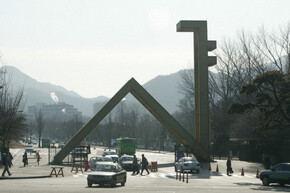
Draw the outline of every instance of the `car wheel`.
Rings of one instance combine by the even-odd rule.
[[[196,173],[199,174],[200,172],[200,170],[197,170]]]
[[[280,182],[279,181],[280,186],[284,186],[285,184],[286,183]]]
[[[125,177],[121,183],[121,186],[125,186],[126,180],[126,179]]]
[[[88,186],[88,187],[92,187],[92,183],[89,181],[87,182]]]
[[[116,179],[114,178],[111,183],[111,187],[115,187],[116,185]]]
[[[184,171],[182,167],[181,168],[180,170],[182,174]]]
[[[264,186],[268,186],[269,184],[269,178],[268,177],[264,177],[262,180],[262,182]]]

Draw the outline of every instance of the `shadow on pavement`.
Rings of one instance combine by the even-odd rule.
[[[290,186],[281,186],[278,184],[266,186],[264,186],[260,183],[251,183],[248,182],[244,183],[233,183],[241,186],[259,186],[257,187],[250,188],[253,190],[262,191],[267,191],[284,192],[289,192],[290,190]]]
[[[111,188],[109,189],[114,188],[118,188],[123,187],[125,186],[117,185],[113,187],[108,185],[104,185],[100,186],[101,185],[95,185],[94,187],[94,185],[91,187],[86,186],[86,188],[92,189],[97,188],[102,188],[106,189]]]
[[[49,176],[33,176],[19,177],[0,177],[0,180],[4,180],[15,179],[31,179],[44,178],[48,178],[51,176],[47,175]]]

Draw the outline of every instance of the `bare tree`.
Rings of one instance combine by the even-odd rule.
[[[10,88],[10,82],[8,80],[6,71],[3,66],[0,70],[0,84],[2,87],[0,91],[0,138],[1,144],[3,149],[9,149],[9,145],[12,140],[17,140],[21,137],[23,137],[26,131],[25,117],[23,113],[23,106],[22,102],[23,98],[23,89],[15,91]]]
[[[128,126],[130,137],[135,138],[136,136],[136,130],[138,129],[137,125],[139,120],[140,114],[140,105],[138,104],[131,104],[130,107],[129,111],[127,115],[127,119],[126,124]]]
[[[232,126],[236,121],[236,116],[228,114],[228,108],[236,100],[244,101],[255,100],[249,96],[240,96],[239,91],[243,85],[251,82],[258,75],[266,72],[270,70],[278,70],[285,73],[289,72],[290,50],[290,22],[287,25],[280,27],[278,31],[270,32],[263,27],[256,33],[254,35],[243,30],[238,33],[237,36],[232,39],[228,38],[219,43],[219,47],[215,52],[218,58],[218,62],[213,72],[209,72],[209,87],[210,117],[212,125],[212,129],[216,135],[216,137],[220,135],[234,135],[242,132],[237,132],[231,131]],[[194,75],[193,70],[189,70],[181,74],[181,80],[180,89],[184,97],[180,102],[179,108],[181,112],[188,112],[188,110],[194,108],[191,101],[194,99]],[[234,128],[238,128],[236,123]],[[252,114],[252,116],[256,116],[256,114]]]

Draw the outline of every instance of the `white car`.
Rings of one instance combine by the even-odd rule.
[[[26,145],[25,148],[25,152],[33,152],[34,150],[34,149],[33,145]]]
[[[179,171],[184,172],[185,170],[189,170],[191,172],[196,171],[194,172],[199,173],[200,171],[200,164],[197,160],[196,158],[192,157],[183,157],[179,159],[180,160],[175,163],[175,171]]]
[[[118,162],[119,157],[116,152],[112,151],[105,151],[103,154],[104,157],[111,157],[112,158],[114,162]]]
[[[90,157],[89,163],[89,167],[91,170],[95,170],[96,166],[100,163],[113,163],[113,162],[112,158],[108,157],[92,157],[91,159]]]

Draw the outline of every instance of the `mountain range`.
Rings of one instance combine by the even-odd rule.
[[[17,88],[23,88],[24,92],[24,97],[25,107],[27,107],[39,103],[43,103],[50,104],[58,102],[64,102],[73,106],[83,113],[83,115],[89,117],[93,116],[93,106],[95,103],[108,101],[110,99],[104,96],[100,96],[93,98],[86,98],[81,96],[77,93],[73,91],[70,91],[61,86],[60,86],[45,82],[40,82],[25,74],[15,67],[11,66],[5,66],[8,73],[11,77],[11,83],[12,87]],[[168,112],[172,113],[177,110],[177,105],[182,96],[178,91],[178,85],[180,81],[180,72],[178,72],[168,75],[161,75],[154,78],[143,85],[142,85]],[[126,100],[134,100],[132,95],[127,95]],[[52,95],[58,98],[53,100]]]

